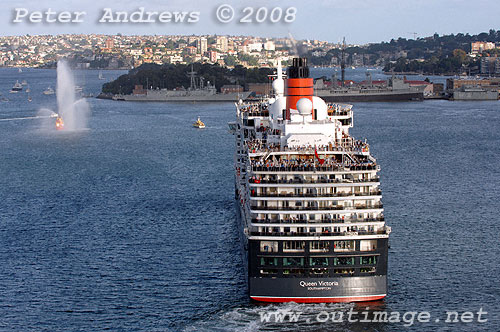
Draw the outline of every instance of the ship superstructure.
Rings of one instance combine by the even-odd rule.
[[[328,104],[314,94],[306,58],[295,58],[284,80],[280,64],[273,85],[275,97],[256,103],[237,103],[237,120],[229,125],[236,138],[235,169],[235,193],[240,207],[242,236],[247,264],[249,296],[254,300],[268,302],[341,302],[377,300],[387,296],[387,257],[390,228],[385,225],[378,174],[379,166],[370,153],[369,145],[350,136],[349,130],[353,125],[353,111],[351,105]]]

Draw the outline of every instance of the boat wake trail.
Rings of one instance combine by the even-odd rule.
[[[237,331],[246,331],[248,332],[286,330],[287,331],[318,331],[318,328],[328,327],[340,331],[351,331],[346,324],[338,323],[318,323],[317,318],[318,314],[325,312],[347,312],[354,304],[308,304],[284,303],[279,304],[252,305],[248,307],[233,308],[225,312],[220,312],[208,318],[204,316],[204,319],[184,328],[182,332],[209,332],[218,331],[222,332]],[[275,320],[275,313],[296,313],[300,313],[296,321],[290,321],[286,315],[281,322]]]
[[[9,118],[0,118],[0,121],[14,121],[25,120],[40,119],[44,119],[57,117],[57,114],[54,113],[54,115],[46,115],[25,117]]]

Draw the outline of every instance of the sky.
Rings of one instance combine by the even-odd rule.
[[[338,42],[345,36],[348,44],[362,44],[389,41],[400,37],[409,38],[430,36],[436,33],[441,35],[460,32],[474,34],[487,31],[491,29],[500,30],[500,0],[304,0],[300,1],[288,0],[254,0],[250,1],[234,0],[200,1],[178,0],[103,0],[99,1],[75,0],[17,0],[4,2],[0,13],[1,35],[83,33],[160,35],[176,34],[189,35],[193,34],[246,35],[264,37],[285,37],[290,34],[296,39],[314,39]],[[146,11],[164,12],[199,12],[199,21],[190,23],[130,23],[98,23],[107,7],[113,12],[126,11],[129,15],[141,7]],[[28,23],[28,16],[35,11],[45,12],[49,8],[56,12],[69,11],[87,12],[82,19],[83,23]],[[216,12],[219,6],[229,4],[234,10],[235,16],[231,23],[222,23],[216,19]],[[276,7],[280,7],[283,13],[280,22],[272,23],[269,18],[271,10]],[[283,22],[284,13],[291,7],[296,7],[296,16],[292,23]],[[267,8],[268,16],[259,24],[256,14],[261,7]],[[19,18],[20,23],[13,23],[16,17],[16,8],[28,10],[27,16]],[[250,23],[237,22],[253,9]],[[260,10],[260,19],[264,17],[265,10]],[[279,17],[276,9],[274,18]]]

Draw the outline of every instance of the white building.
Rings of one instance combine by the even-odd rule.
[[[169,57],[169,62],[173,64],[174,63],[182,62],[184,61],[182,56],[178,55],[173,55]]]
[[[267,51],[275,51],[276,47],[275,48],[275,43],[272,41],[271,40],[267,40],[264,44],[264,49]]]
[[[224,53],[228,51],[228,41],[226,36],[217,36],[216,41],[216,48],[222,52]]]
[[[208,51],[208,43],[207,38],[203,37],[200,37],[197,41],[197,45],[198,53],[203,54]]]

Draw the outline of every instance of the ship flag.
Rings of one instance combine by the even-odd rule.
[[[315,145],[315,156],[318,160],[321,166],[322,164],[323,166],[323,164],[325,160],[320,158],[317,151],[317,147]]]

